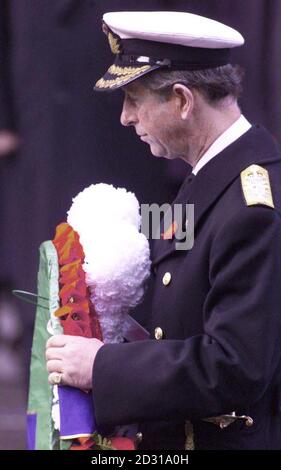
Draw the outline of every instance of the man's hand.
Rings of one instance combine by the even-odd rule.
[[[58,373],[62,373],[60,384],[72,386],[84,390],[88,390],[92,388],[92,371],[93,365],[97,352],[104,344],[96,338],[86,338],[78,336],[62,335],[55,335],[48,339],[46,346],[47,369],[50,374],[54,372]]]

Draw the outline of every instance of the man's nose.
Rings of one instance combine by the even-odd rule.
[[[124,126],[131,126],[135,125],[136,121],[136,116],[134,112],[125,104],[124,103],[120,118],[121,124]]]

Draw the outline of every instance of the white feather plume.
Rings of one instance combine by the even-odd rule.
[[[144,282],[149,277],[150,269],[150,257],[148,241],[144,235],[139,232],[141,221],[141,217],[139,213],[139,204],[134,194],[123,188],[115,188],[111,185],[103,184],[95,184],[85,189],[74,198],[72,206],[68,213],[68,222],[79,235],[85,256],[83,267],[86,274],[86,282],[89,287],[91,300],[97,312],[102,330],[104,342],[120,342],[122,338],[122,321],[123,315],[140,302],[144,292]]]

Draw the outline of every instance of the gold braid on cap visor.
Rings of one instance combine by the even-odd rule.
[[[147,65],[140,67],[121,67],[114,64],[108,69],[108,73],[112,75],[117,75],[117,77],[113,79],[106,79],[102,78],[96,83],[95,87],[100,88],[110,88],[123,83],[127,81],[128,79],[133,78],[142,73],[150,69],[152,65]]]

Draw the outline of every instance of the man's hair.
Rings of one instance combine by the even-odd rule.
[[[215,105],[222,99],[231,96],[236,99],[239,97],[242,91],[242,85],[243,71],[240,66],[235,66],[228,64],[223,66],[211,69],[192,71],[169,71],[157,70],[140,78],[140,83],[152,92],[159,94],[164,99],[169,99],[174,83],[180,83],[191,89],[194,89],[201,93],[208,103]]]

